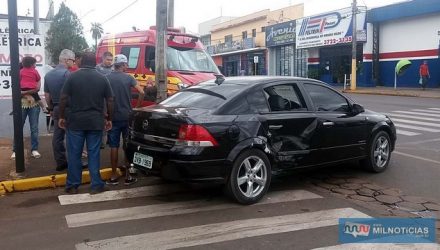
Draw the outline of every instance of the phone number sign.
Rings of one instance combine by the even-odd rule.
[[[337,44],[349,43],[352,42],[352,19],[351,8],[341,10],[299,19],[296,23],[296,48],[301,49],[314,47],[327,46]],[[365,16],[366,18],[366,10],[360,9],[360,13],[357,14],[356,23],[358,32],[366,29]],[[366,41],[366,36],[362,39],[358,39],[358,41]]]

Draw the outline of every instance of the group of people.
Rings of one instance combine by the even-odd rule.
[[[89,170],[91,179],[90,194],[99,193],[108,189],[106,185],[115,185],[119,183],[117,170],[118,164],[118,150],[121,143],[121,139],[127,136],[129,114],[132,110],[131,103],[131,89],[135,88],[139,93],[137,107],[141,105],[144,95],[144,90],[131,75],[125,73],[128,66],[128,61],[125,55],[119,54],[114,57],[110,52],[104,52],[102,59],[102,63],[97,65],[95,54],[91,52],[86,52],[79,55],[68,49],[63,49],[59,56],[59,64],[45,75],[44,93],[47,107],[42,106],[49,111],[54,121],[54,129],[52,141],[53,152],[58,172],[67,169],[66,193],[76,194],[81,183],[83,165],[82,161],[84,145],[86,146],[88,162],[87,166]],[[23,58],[23,68],[20,72],[22,95],[23,124],[28,115],[31,128],[32,156],[36,158],[42,157],[38,151],[38,118],[40,110],[38,92],[40,88],[40,77],[35,68],[35,60]],[[107,143],[109,144],[112,169],[112,176],[105,184],[100,175],[100,150],[104,131],[107,131]],[[131,176],[127,164],[125,164],[125,185],[134,184],[137,180]],[[23,104],[27,100],[31,100],[27,105]],[[26,66],[33,63],[30,69]],[[14,152],[11,158],[15,158]]]

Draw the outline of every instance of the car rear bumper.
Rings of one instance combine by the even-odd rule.
[[[134,165],[135,168],[142,170],[149,174],[163,177],[165,179],[170,180],[190,182],[224,183],[229,175],[230,169],[229,165],[225,159],[205,160],[194,160],[198,155],[187,155],[185,156],[174,150],[154,147],[149,146],[132,141],[128,141],[126,145],[125,151],[127,158],[130,163],[133,163],[133,157],[135,152],[147,155],[153,158],[153,164],[151,169],[135,164]]]

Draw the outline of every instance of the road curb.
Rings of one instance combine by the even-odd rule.
[[[52,175],[40,177],[21,179],[4,181],[0,182],[0,196],[5,194],[19,191],[26,191],[40,189],[60,187],[65,186],[66,182],[67,174],[56,174]],[[111,176],[112,168],[105,168],[100,170],[102,180],[108,180]],[[82,171],[82,183],[84,184],[90,182],[90,178],[89,171]],[[118,168],[118,174],[121,175],[121,173]]]
[[[342,90],[343,93],[360,94],[376,95],[395,96],[413,97],[426,98],[431,98],[440,99],[440,97],[436,96],[422,96],[418,94],[398,93],[400,92],[395,93],[379,92],[363,91],[355,90],[356,91],[348,90]]]

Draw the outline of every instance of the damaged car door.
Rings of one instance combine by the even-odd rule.
[[[262,125],[266,132],[268,140],[275,157],[276,164],[280,170],[311,165],[314,165],[314,151],[317,140],[316,136],[317,118],[313,111],[309,110],[303,97],[296,83],[292,82],[282,82],[284,83],[270,84],[264,87],[263,92],[270,110],[262,114]]]

